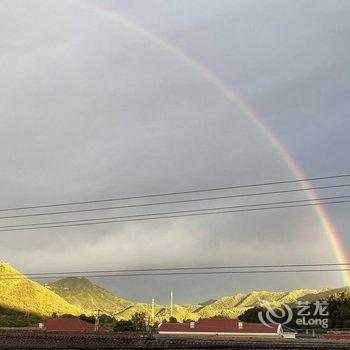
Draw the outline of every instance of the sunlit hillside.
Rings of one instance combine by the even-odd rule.
[[[40,284],[27,278],[7,263],[3,261],[0,261],[0,273],[3,277],[5,275],[7,276],[0,279],[0,307],[7,308],[39,315],[44,316],[51,316],[53,312],[60,314],[70,313],[76,315],[82,314],[84,312],[80,307],[70,304],[60,296],[49,290]]]
[[[138,313],[144,313],[147,317],[151,318],[151,304],[143,303],[135,303],[125,299],[120,298],[103,288],[93,283],[86,278],[68,277],[44,285],[49,289],[53,291],[70,303],[86,310],[90,313],[95,313],[99,309],[103,313],[109,314],[119,319],[130,319],[133,314]],[[193,312],[200,305],[174,305],[173,310],[173,316],[181,321],[184,319],[198,319],[200,316]],[[169,306],[155,304],[155,318],[157,321],[168,320],[171,314]]]
[[[140,313],[145,313],[146,317],[151,319],[151,304],[141,303],[135,303],[134,305],[126,309],[118,314],[116,318],[125,319],[130,319],[133,314],[137,312]],[[179,321],[187,320],[189,319],[194,320],[198,320],[199,315],[190,311],[194,306],[185,306],[174,304],[173,307],[173,311],[172,315]],[[154,316],[155,321],[160,322],[164,320],[168,321],[171,315],[170,306],[167,306],[156,304],[155,303]]]
[[[317,295],[322,291],[325,289],[319,290],[305,289],[302,289],[298,290],[294,290],[287,293],[280,299],[276,301],[279,307],[281,303],[292,303],[301,298],[307,296],[311,297],[313,295]]]
[[[5,262],[0,261],[0,275],[11,275],[16,278],[10,278],[0,280],[0,307],[36,314],[45,317],[50,316],[54,311],[58,314],[68,314],[79,315],[83,313],[93,315],[99,310],[103,313],[108,314],[118,319],[130,319],[136,313],[143,313],[150,321],[152,317],[151,303],[133,302],[116,296],[107,290],[93,283],[88,278],[70,277],[64,278],[47,284],[43,286],[29,279]],[[264,301],[268,301],[273,308],[279,307],[283,303],[293,304],[298,300],[307,300],[312,301],[327,297],[337,292],[341,292],[346,289],[329,289],[325,288],[318,291],[310,289],[294,290],[286,292],[256,291],[249,293],[239,293],[198,304],[173,305],[172,315],[179,321],[188,320],[196,320],[216,316],[237,317],[249,309],[259,305]],[[156,322],[168,321],[171,315],[170,305],[163,305],[155,303],[154,308],[154,318]]]
[[[201,304],[174,305],[172,315],[179,321],[187,320],[189,319],[194,320],[216,316],[237,317],[250,308],[260,305],[263,300],[270,302],[272,307],[278,307],[283,303],[293,303],[301,297],[311,298],[326,290],[325,288],[320,291],[309,289],[304,289],[285,292],[255,291],[248,293],[240,293],[220,298],[216,300],[211,300]],[[147,318],[151,318],[151,303],[143,303],[133,302],[117,297],[110,292],[94,284],[86,278],[69,277],[53,282],[46,286],[54,291],[70,303],[76,305],[85,309],[92,313],[98,309],[119,319],[130,319],[134,313],[144,313]],[[169,320],[171,313],[169,305],[165,305],[155,304],[154,316],[156,321]]]
[[[114,315],[133,305],[133,302],[120,298],[103,288],[93,283],[86,278],[68,277],[45,285],[46,287],[59,295],[68,302],[89,311],[91,313],[96,313],[96,310],[100,310],[103,313]]]
[[[237,317],[248,309],[260,305],[263,300],[268,301],[273,308],[281,306],[282,303],[292,303],[301,298],[306,296],[311,297],[318,294],[320,291],[309,289],[304,289],[302,290],[295,290],[287,292],[254,291],[246,294],[240,293],[230,296],[226,296],[210,303],[206,303],[206,305],[197,310],[196,313],[201,317],[211,317],[215,315],[221,315],[229,317]]]

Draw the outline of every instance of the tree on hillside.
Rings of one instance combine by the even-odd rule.
[[[114,324],[116,321],[117,320],[113,317],[105,314],[101,314],[99,319],[102,324]]]
[[[256,323],[260,322],[258,316],[259,312],[262,312],[264,315],[266,311],[266,309],[260,306],[254,306],[254,307],[247,310],[237,318],[243,322],[249,322]]]
[[[79,316],[79,320],[80,319],[84,321],[94,324],[95,322],[95,317],[93,316],[88,316],[84,314],[83,314]]]
[[[31,315],[27,313],[16,310],[3,307],[0,306],[0,327],[25,327],[32,324],[41,322],[42,318],[38,315]]]
[[[209,317],[215,319],[217,318],[222,319],[222,318],[226,319],[229,318],[225,312],[224,311],[220,312],[222,313]]]
[[[350,290],[347,291],[335,294],[329,297],[327,300],[329,304],[329,328],[350,328]]]
[[[169,322],[170,323],[178,323],[177,319],[175,317],[171,316],[170,315]]]
[[[120,320],[115,322],[114,327],[113,326],[114,331],[146,331],[147,327],[146,328],[145,315],[142,313],[135,313],[131,318],[130,320]]]
[[[77,318],[77,316],[70,314],[63,314],[59,316],[56,314],[56,316],[52,316],[52,318],[59,318],[57,317],[62,318]]]
[[[147,326],[146,328],[145,314],[143,313],[135,313],[131,318],[131,320],[134,325],[136,331],[146,331]]]
[[[135,331],[134,325],[132,321],[130,320],[118,320],[114,325],[113,330],[116,332],[131,331]]]
[[[183,319],[182,323],[186,323],[195,322],[194,320],[190,319]]]

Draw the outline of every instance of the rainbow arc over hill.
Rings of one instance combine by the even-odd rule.
[[[306,176],[303,170],[298,164],[282,141],[268,125],[262,116],[255,112],[253,108],[237,94],[235,90],[221,79],[218,75],[203,65],[198,60],[191,56],[175,45],[161,37],[147,28],[144,27],[114,9],[108,8],[88,0],[77,0],[78,3],[106,16],[139,33],[150,40],[158,44],[165,50],[171,53],[200,73],[211,83],[219,89],[225,96],[239,107],[254,123],[280,154],[296,178],[305,179]],[[339,235],[335,228],[333,223],[325,208],[320,204],[313,207],[321,225],[325,231],[334,253],[339,263],[348,263],[347,254],[342,243]],[[350,272],[343,270],[342,276],[345,283],[350,286]],[[307,194],[310,199],[317,199],[318,197],[315,191],[308,189]],[[308,181],[303,181],[304,188],[312,187]]]

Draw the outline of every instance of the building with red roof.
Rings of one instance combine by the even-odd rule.
[[[201,319],[196,322],[180,323],[163,323],[158,326],[158,334],[179,335],[208,335],[227,336],[272,337],[286,337],[291,338],[295,337],[295,333],[291,332],[284,332],[281,324],[270,324],[266,325],[259,323],[250,323],[242,322],[236,319],[213,318],[211,319]]]
[[[99,325],[97,331],[95,328],[95,324],[89,323],[85,321],[78,318],[53,318],[44,321],[41,323],[34,324],[28,327],[30,328],[41,329],[47,331],[58,331],[81,332],[108,332],[109,330],[104,327]]]

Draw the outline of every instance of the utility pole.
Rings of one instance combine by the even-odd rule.
[[[171,291],[170,294],[170,317],[173,317],[173,291]]]
[[[97,314],[95,318],[95,332],[98,332],[99,330],[99,323],[100,311],[98,308],[97,313]]]
[[[151,309],[151,321],[153,325],[154,323],[155,314],[154,309],[154,298],[152,298]]]

